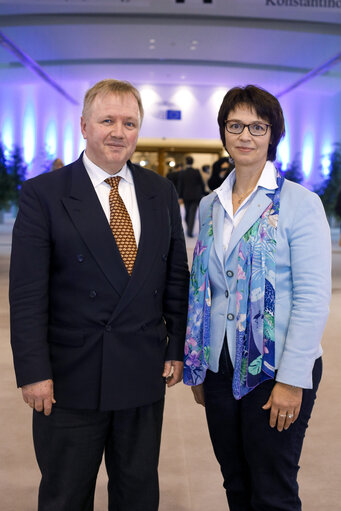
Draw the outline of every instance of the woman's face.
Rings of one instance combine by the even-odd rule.
[[[251,135],[248,128],[244,126],[244,130],[239,134],[234,134],[230,133],[225,130],[225,135],[226,149],[234,161],[236,166],[240,165],[247,166],[264,166],[267,159],[268,148],[271,136],[271,128],[269,127],[265,135],[259,136],[255,136]],[[238,104],[228,115],[227,121],[235,121],[246,125],[258,122],[269,124],[267,120],[259,117],[254,109],[245,104]]]

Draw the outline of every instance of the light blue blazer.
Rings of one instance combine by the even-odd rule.
[[[276,268],[275,329],[276,380],[285,383],[304,388],[312,388],[312,369],[315,361],[322,353],[320,342],[329,312],[329,304],[331,293],[331,240],[329,227],[321,200],[316,194],[293,182],[285,180],[280,197],[280,208],[277,235]],[[235,357],[236,320],[236,291],[238,248],[240,239],[258,218],[272,200],[267,195],[271,190],[259,187],[246,212],[232,234],[226,254],[223,249],[223,241],[224,209],[219,200],[215,202],[213,209],[213,235],[214,239],[210,255],[209,270],[212,296],[211,319],[211,349],[209,367],[214,372],[218,371],[220,354],[226,332],[230,356],[233,364]],[[216,196],[215,191],[202,199],[199,210],[201,219],[205,218],[207,209]]]

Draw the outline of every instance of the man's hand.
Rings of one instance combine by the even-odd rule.
[[[164,368],[162,376],[166,378],[166,382],[168,387],[172,387],[173,386],[182,380],[183,374],[183,362],[181,361],[171,360],[173,361],[166,361],[164,364]]]
[[[53,381],[50,379],[26,385],[22,387],[22,393],[24,401],[32,408],[39,412],[45,411],[44,412],[45,415],[50,415],[52,408],[52,404],[56,403],[53,392]]]
[[[275,427],[277,422],[277,428],[280,432],[284,429],[288,429],[293,422],[295,422],[298,417],[300,411],[303,392],[302,388],[289,385],[283,383],[277,382],[274,387],[268,401],[262,408],[265,410],[271,409],[270,414],[270,426]]]
[[[205,402],[204,395],[203,384],[198,384],[200,385],[192,386],[191,385],[191,389],[193,393],[196,403],[197,403],[205,407]]]

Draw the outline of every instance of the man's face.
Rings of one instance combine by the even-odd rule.
[[[97,95],[85,116],[81,118],[81,128],[84,139],[86,139],[86,153],[90,160],[109,174],[115,174],[120,171],[123,166],[132,155],[135,150],[138,138],[140,123],[140,114],[136,98],[131,93],[119,94],[110,93],[105,95]]]

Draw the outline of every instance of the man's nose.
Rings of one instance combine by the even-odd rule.
[[[119,122],[115,122],[111,127],[110,134],[112,137],[123,137],[123,124]]]

